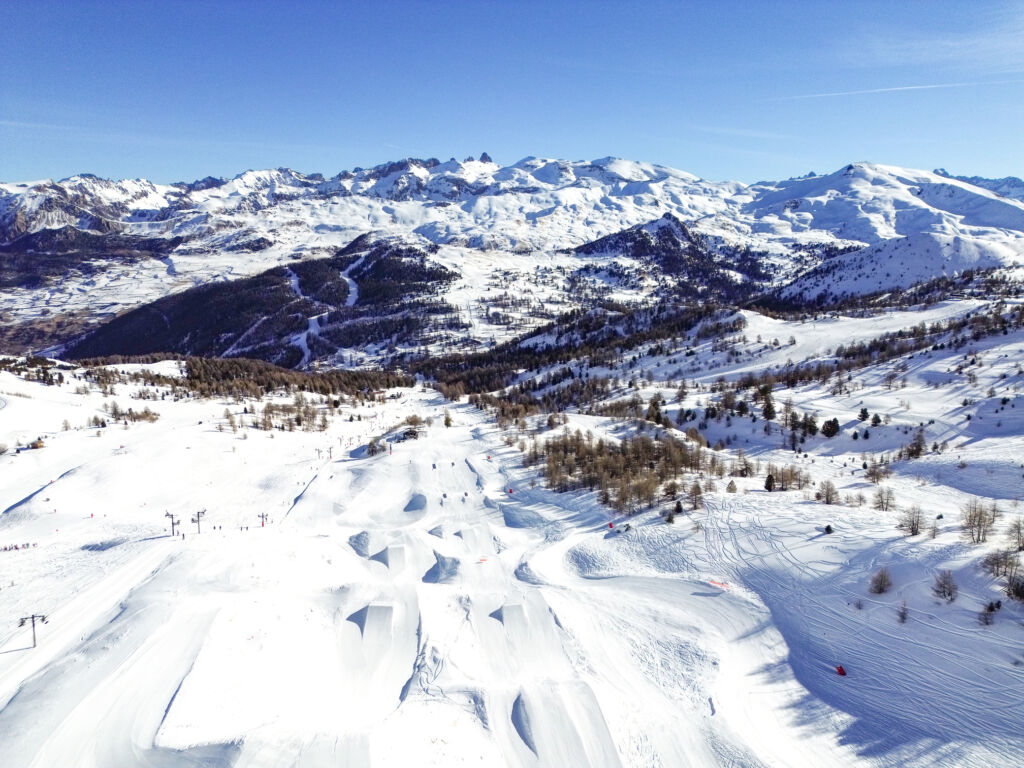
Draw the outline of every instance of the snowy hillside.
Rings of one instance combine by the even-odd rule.
[[[58,182],[0,183],[0,315],[7,327],[0,340],[10,350],[41,349],[69,339],[120,313],[192,287],[248,277],[306,260],[328,259],[362,235],[397,239],[432,254],[431,258],[465,279],[451,282],[437,297],[462,310],[458,340],[487,346],[532,328],[529,314],[488,306],[487,287],[500,282],[509,302],[523,306],[554,301],[554,313],[604,300],[649,302],[676,297],[712,267],[725,282],[742,286],[743,297],[776,290],[787,301],[840,301],[848,297],[893,290],[971,270],[1020,267],[1024,250],[1024,203],[1012,196],[1012,185],[864,163],[853,164],[831,174],[755,184],[709,182],[667,167],[612,158],[578,162],[530,158],[502,168],[483,155],[480,160],[408,160],[326,176],[283,169],[246,172],[230,180],[208,178],[188,184],[158,185],[142,180],[113,182],[84,174]],[[678,259],[638,265],[630,248],[615,253],[592,244],[639,227],[653,227],[667,215],[687,230],[682,238],[704,264],[686,264]],[[495,311],[506,319],[495,329],[489,319]]]
[[[1023,603],[1006,596],[1007,576],[990,556],[1010,557],[1024,474],[1024,315],[1020,305],[963,299],[916,310],[786,321],[749,311],[709,315],[684,330],[663,316],[580,317],[566,359],[534,349],[538,369],[507,361],[519,386],[489,401],[451,402],[423,386],[380,389],[369,378],[339,395],[328,379],[222,362],[82,369],[5,361],[0,380],[0,568],[0,740],[9,766],[454,766],[981,766],[1018,764],[1024,752],[1019,713],[1024,705]],[[596,460],[612,467],[635,451],[653,451],[651,460],[587,486],[582,479]],[[974,543],[960,520],[973,503],[999,512],[984,541]],[[956,589],[952,600],[932,590],[945,571]],[[615,344],[590,344],[606,328],[622,333]],[[278,390],[259,392],[260,371],[277,378]],[[48,618],[33,631],[15,620],[34,613]],[[884,567],[891,584],[877,593],[870,588]],[[468,358],[463,382],[471,387],[478,360]],[[551,414],[535,404],[563,396]],[[921,453],[905,454],[920,429]],[[917,507],[920,531],[905,527]]]

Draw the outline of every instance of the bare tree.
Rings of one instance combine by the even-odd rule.
[[[903,511],[900,518],[899,527],[907,531],[909,536],[915,536],[920,533],[923,520],[923,513],[921,507],[915,504]]]
[[[872,576],[869,585],[869,591],[874,594],[880,594],[884,593],[890,589],[892,585],[892,580],[887,568],[881,566]]]
[[[866,470],[865,475],[867,479],[873,483],[878,484],[883,480],[891,476],[892,471],[887,464],[881,464],[874,460],[872,460]]]
[[[1024,551],[1024,518],[1017,516],[1011,523],[1008,529],[1007,534],[1013,545],[1017,551]]]
[[[894,492],[889,488],[879,488],[874,495],[873,504],[874,509],[881,511],[889,511],[895,507],[895,499]]]
[[[839,493],[834,483],[829,480],[826,480],[821,483],[820,490],[821,499],[824,503],[829,505],[836,504],[839,499]]]
[[[692,509],[695,510],[700,509],[703,503],[702,492],[700,484],[695,481],[691,486],[688,492],[688,498]]]
[[[933,592],[939,597],[952,602],[956,597],[958,589],[951,570],[940,570],[936,575],[933,587]]]
[[[985,543],[999,515],[999,511],[994,502],[987,506],[978,498],[971,498],[962,509],[961,521],[963,529],[973,543]]]

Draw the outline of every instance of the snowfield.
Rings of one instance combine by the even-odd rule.
[[[863,444],[848,437],[861,404],[894,417],[872,431],[870,450],[894,450],[920,421],[951,449],[897,467],[890,484],[902,504],[921,503],[937,535],[909,537],[895,528],[898,512],[819,504],[807,490],[767,493],[761,477],[735,478],[737,493],[706,489],[703,506],[667,525],[656,509],[619,518],[592,493],[547,491],[538,473],[486,413],[418,387],[371,404],[344,404],[325,432],[265,431],[249,427],[253,401],[132,399],[136,384],[77,395],[78,378],[50,387],[0,371],[0,438],[11,450],[0,458],[0,644],[0,748],[9,768],[144,766],[664,766],[993,766],[1024,762],[1024,607],[1006,598],[991,627],[978,623],[980,607],[1000,596],[999,585],[977,567],[985,548],[966,544],[957,524],[960,506],[971,494],[998,501],[1008,515],[1018,514],[1024,456],[1024,408],[1017,371],[1024,340],[1013,335],[977,343],[978,380],[937,391],[929,383],[959,361],[957,352],[923,353],[901,372],[907,386],[891,390],[882,367],[867,370],[845,394],[810,385],[791,391],[799,409],[842,418],[843,434],[787,453],[759,423],[709,424],[708,439],[731,436],[756,460],[795,463],[815,481],[832,480],[843,495],[874,490],[859,464]],[[867,337],[909,323],[908,313],[888,313],[843,324],[783,322],[750,314],[746,333],[761,368],[794,357],[825,357],[843,333]],[[707,397],[699,384],[747,370],[717,359],[709,344],[689,359],[695,389],[677,409]],[[95,429],[83,426],[116,399],[122,407],[152,406],[160,420]],[[668,389],[681,349],[643,362],[641,396]],[[567,425],[615,441],[636,428],[618,419],[572,414]],[[960,591],[955,603],[936,598],[930,588],[938,569],[952,569]],[[399,440],[397,425],[410,415],[433,419],[417,439]],[[991,386],[1014,398],[1012,410],[992,398],[965,408],[959,401]],[[893,574],[893,590],[869,594],[868,578],[882,564]],[[941,304],[912,320],[933,322],[977,307]],[[45,613],[36,648],[19,617]],[[388,448],[376,456],[365,449],[374,437]],[[538,420],[526,434],[556,435]],[[170,536],[167,513],[181,521],[180,534]],[[241,426],[233,432],[223,415],[226,407]],[[177,376],[177,362],[151,366]],[[41,437],[43,448],[11,452]],[[790,349],[766,344],[793,335]]]

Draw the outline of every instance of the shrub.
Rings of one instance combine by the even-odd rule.
[[[907,619],[909,614],[909,610],[905,600],[901,602],[897,612],[898,619],[900,623],[905,623]]]

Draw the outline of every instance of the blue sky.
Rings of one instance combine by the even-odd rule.
[[[831,170],[856,159],[985,176],[1024,175],[1024,4],[916,2],[695,2],[691,3],[427,2],[63,2],[4,0],[0,4],[0,180],[27,180],[89,172],[108,177],[145,177],[165,182],[279,166],[328,174],[408,156],[448,158],[488,152],[503,165],[531,155],[583,160],[612,155],[669,165],[712,179],[762,180]]]

